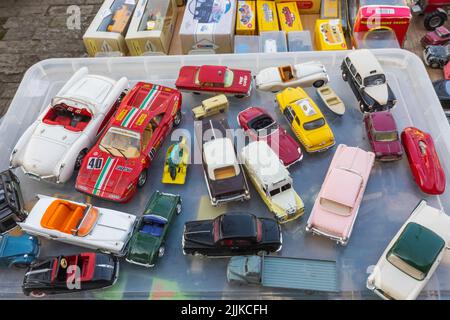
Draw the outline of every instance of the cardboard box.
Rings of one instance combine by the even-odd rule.
[[[237,1],[236,26],[236,35],[256,35],[256,5],[255,1]]]
[[[125,36],[136,4],[135,0],[105,0],[103,4],[85,33],[83,39],[87,51],[90,56],[95,56],[101,52],[120,52],[124,55],[128,55],[128,48],[125,41]]]
[[[132,19],[125,39],[131,55],[138,56],[152,52],[168,54],[170,49],[170,45],[175,26],[178,11],[175,0],[139,0]]]
[[[276,4],[278,15],[280,26],[282,30],[286,32],[297,31],[302,31],[303,29],[302,23],[300,17],[300,15],[295,2],[286,2],[282,3],[278,3]]]
[[[302,0],[298,1],[288,0],[271,0],[277,3],[282,2],[296,2],[300,14],[318,14],[320,13],[321,5],[321,0]]]
[[[278,19],[275,2],[271,1],[261,0],[257,0],[256,3],[257,9],[258,33],[269,31],[278,31],[279,29]]]
[[[315,43],[316,50],[347,50],[347,46],[345,37],[340,20],[336,19],[325,20],[320,19],[316,20],[314,33]]]
[[[233,43],[235,27],[236,9],[236,0],[189,0],[186,6],[179,34],[181,42],[183,54],[196,53],[202,52],[207,53],[233,53]]]

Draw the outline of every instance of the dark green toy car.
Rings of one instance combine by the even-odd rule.
[[[136,226],[129,244],[128,252],[126,257],[126,261],[135,264],[147,267],[153,267],[158,259],[164,255],[165,249],[164,244],[168,231],[175,216],[181,214],[181,197],[177,195],[165,193],[159,191],[155,191],[147,204],[144,214],[139,220]]]

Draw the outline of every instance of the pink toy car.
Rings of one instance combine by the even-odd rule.
[[[350,237],[358,212],[375,158],[374,153],[365,151],[356,147],[349,147],[341,143],[337,149],[331,163],[320,191],[317,197],[306,226],[306,231],[327,237],[342,245],[346,245]]]

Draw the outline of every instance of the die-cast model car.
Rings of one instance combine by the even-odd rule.
[[[174,218],[181,213],[182,208],[180,196],[157,191],[155,191],[147,204],[142,217],[139,220],[129,244],[126,260],[131,263],[147,267],[153,267],[159,258],[163,256],[165,252],[165,241]]]
[[[118,81],[102,76],[88,74],[88,68],[84,67],[76,72],[51,101],[33,124],[27,128],[13,149],[10,159],[10,167],[21,167],[26,174],[33,178],[40,179],[51,182],[63,183],[70,179],[74,171],[79,168],[86,153],[93,144],[117,109],[121,98],[128,85],[128,79],[122,78]]]
[[[259,218],[252,214],[244,212],[224,213],[212,220],[189,221],[185,223],[182,241],[183,254],[202,256],[220,256],[243,255],[261,253],[269,253],[281,250],[282,244],[282,237],[280,225],[273,219],[267,218]]]
[[[249,107],[238,114],[237,119],[238,123],[245,133],[253,141],[265,141],[275,152],[285,166],[289,166],[303,159],[303,154],[297,141],[286,132],[273,118],[269,113],[262,108],[258,107]]]
[[[0,267],[20,268],[26,268],[37,259],[39,255],[40,247],[38,239],[36,237],[25,234],[19,236],[14,236],[8,235],[0,236]]]
[[[229,103],[227,98],[225,95],[221,94],[202,101],[202,105],[192,108],[193,115],[196,120],[201,120],[206,117],[212,116],[219,113],[223,113],[229,109]]]
[[[438,69],[438,68],[442,69],[450,60],[450,44],[445,45],[430,45],[425,48],[423,52],[423,57],[425,64],[431,68]]]
[[[119,270],[119,262],[117,257],[100,253],[87,252],[74,255],[51,257],[41,262],[34,264],[30,267],[25,275],[22,286],[23,294],[36,298],[41,298],[47,295],[69,293],[105,288],[114,285],[118,278]]]
[[[127,243],[132,235],[136,220],[136,216],[114,210],[92,206],[92,205],[65,200],[42,195],[38,195],[38,201],[30,212],[27,218],[24,222],[19,223],[20,227],[29,234],[78,246],[85,247],[120,256],[124,256]]]
[[[123,100],[116,114],[111,120],[99,140],[86,156],[80,168],[75,187],[78,191],[109,200],[119,202],[126,202],[131,199],[138,187],[142,187],[147,182],[147,169],[151,164],[166,137],[169,135],[173,126],[178,126],[181,121],[181,93],[174,89],[148,83],[138,82]]]
[[[227,135],[230,128],[226,120],[205,120],[201,123],[196,124],[197,141],[202,141],[202,161],[205,179],[212,205],[216,206],[223,203],[234,201],[241,201],[250,199],[250,194],[248,184],[242,167],[237,158],[235,148],[231,138]]]
[[[7,170],[0,173],[0,235],[8,232],[17,227],[17,222],[21,222],[26,218],[27,214],[25,210],[19,180],[11,170]]]
[[[218,94],[220,93],[241,98],[250,96],[252,85],[252,79],[251,72],[247,70],[233,69],[223,66],[202,65],[204,66],[182,66],[175,84],[177,88],[182,91],[188,91],[196,93],[205,93]]]
[[[379,62],[369,49],[360,49],[351,51],[343,60],[341,66],[343,80],[348,82],[351,89],[357,98],[361,112],[371,112],[387,110],[393,108],[397,101],[393,92],[387,81],[385,74]]]
[[[336,241],[339,244],[346,245],[351,235],[352,231],[374,162],[375,156],[372,152],[368,152],[356,147],[349,147],[340,143],[332,160],[324,181],[315,202],[307,223],[306,230],[315,234],[321,235]]]
[[[443,45],[447,44],[450,40],[450,32],[446,27],[442,26],[437,28],[433,31],[428,32],[426,35],[421,38],[421,43],[424,48],[429,45]]]
[[[313,86],[317,88],[322,86],[327,83],[328,83],[329,79],[327,72],[323,64],[314,61],[293,65],[286,65],[278,67],[271,67],[260,70],[255,78],[255,82],[256,88],[260,90],[276,92],[288,87],[309,87]]]
[[[401,135],[401,139],[414,180],[422,191],[427,194],[438,195],[444,193],[446,184],[446,179],[445,172],[441,164],[431,135],[416,128],[413,127],[409,127],[404,129]]]
[[[440,101],[442,107],[449,123],[450,123],[450,80],[445,79],[447,80],[440,80],[433,82],[433,86],[436,93]]]
[[[317,88],[316,92],[320,98],[327,108],[337,115],[342,116],[345,112],[345,105],[343,102],[331,87],[327,86],[322,86],[324,87]]]
[[[364,116],[364,122],[368,138],[372,148],[372,150],[375,154],[376,160],[383,161],[390,161],[401,160],[403,153],[402,148],[395,120],[391,112],[387,111],[382,111],[380,112],[366,113]]]
[[[421,200],[404,224],[388,245],[367,280],[367,287],[383,299],[409,300],[416,299],[428,282],[440,264],[446,251],[450,246],[450,218],[445,212],[427,205],[426,200]]]
[[[313,152],[324,151],[334,146],[335,142],[334,136],[332,131],[319,108],[315,103],[302,88],[288,88],[277,94],[276,97],[281,113],[284,115],[296,137],[305,148],[307,152]]]

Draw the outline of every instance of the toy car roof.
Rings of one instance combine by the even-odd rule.
[[[199,72],[198,79],[201,83],[209,82],[207,83],[216,83],[220,84],[224,83],[225,79],[225,75],[227,68],[223,66],[216,66],[204,65],[199,68]]]
[[[257,235],[256,219],[254,215],[247,213],[232,213],[230,214],[225,214],[220,217],[221,221],[221,238],[224,239],[256,237]]]
[[[373,55],[371,51],[367,49],[361,49],[359,50],[355,50],[349,53],[348,56],[350,58],[351,62],[354,66],[362,78],[372,75],[379,74],[383,74],[384,72],[377,58]]]
[[[362,181],[362,177],[354,173],[349,171],[342,168],[333,168],[330,173],[329,178],[328,176],[326,187],[323,192],[322,198],[342,204],[351,208],[353,208],[359,193]]]
[[[233,144],[231,140],[227,138],[220,138],[210,141],[206,142],[203,146],[203,151],[206,163],[207,163],[208,167],[212,169],[217,168],[221,168],[227,166],[231,166],[237,164],[237,161]]]
[[[378,112],[370,113],[370,117],[372,118],[372,125],[375,131],[392,131],[397,130],[397,128],[395,120],[392,114],[388,111],[381,111],[383,112]]]

